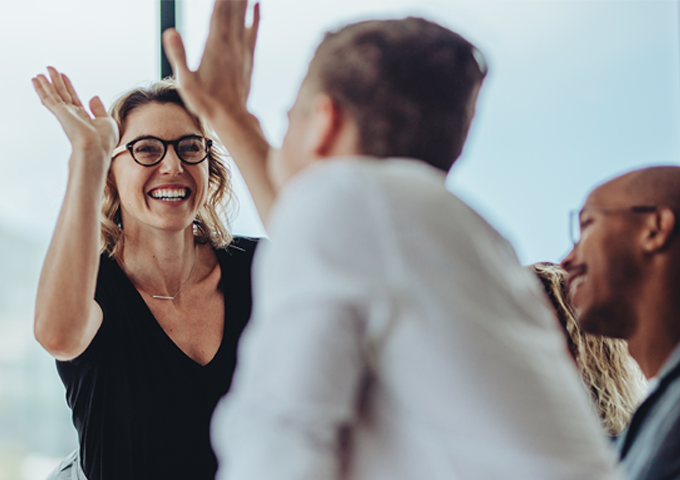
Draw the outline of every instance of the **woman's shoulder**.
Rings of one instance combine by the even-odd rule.
[[[234,237],[233,241],[227,246],[223,248],[215,249],[216,254],[221,268],[221,283],[226,295],[230,296],[230,300],[232,311],[235,307],[235,305],[240,303],[243,307],[243,311],[246,319],[250,317],[250,310],[252,305],[251,294],[251,273],[254,253],[258,245],[263,239],[252,238],[248,237]]]
[[[225,247],[214,249],[218,257],[252,257],[258,244],[263,240],[259,238],[240,236],[234,236],[232,241]]]
[[[239,236],[235,236],[230,244],[222,248],[215,249],[215,252],[222,267],[238,264],[245,266],[249,269],[252,263],[254,254],[258,245],[267,239]]]
[[[105,285],[110,283],[119,284],[125,275],[122,271],[115,257],[106,252],[100,253],[100,259],[98,275],[98,285]]]

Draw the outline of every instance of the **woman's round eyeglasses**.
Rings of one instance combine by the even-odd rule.
[[[187,135],[176,140],[168,141],[151,136],[139,138],[118,147],[114,149],[112,159],[127,150],[135,161],[142,166],[149,167],[156,165],[162,161],[166,154],[168,145],[173,145],[175,152],[182,162],[193,165],[200,163],[208,157],[213,141],[198,135]]]

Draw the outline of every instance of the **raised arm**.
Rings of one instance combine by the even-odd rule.
[[[173,29],[168,29],[163,36],[164,46],[180,85],[180,93],[190,109],[207,120],[225,145],[245,179],[261,218],[265,222],[277,193],[267,173],[267,160],[270,147],[263,133],[257,118],[249,112],[246,105],[250,89],[254,53],[260,16],[259,3],[255,5],[253,26],[245,27],[245,17],[248,0],[216,0],[211,20],[210,30],[200,65],[196,71],[188,70],[184,47],[180,34]]]
[[[99,263],[100,223],[99,218],[103,192],[111,159],[111,153],[118,141],[118,129],[116,123],[107,113],[100,99],[96,96],[88,103],[93,117],[84,109],[68,77],[48,66],[50,80],[41,74],[31,80],[42,102],[59,120],[72,145],[66,194],[41,272],[36,301],[34,330],[36,338],[51,355],[60,360],[70,360],[81,354],[92,341],[102,321],[102,311],[94,299],[97,274]]]

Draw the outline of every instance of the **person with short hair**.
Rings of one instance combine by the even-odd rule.
[[[180,36],[172,30],[164,35],[165,46],[187,102],[227,137],[221,137],[239,165],[255,171],[269,168],[272,189],[279,189],[267,222],[271,241],[261,246],[254,264],[254,312],[239,349],[239,363],[233,389],[217,407],[212,424],[213,445],[220,462],[217,479],[491,479],[617,479],[614,462],[564,344],[563,337],[531,273],[521,267],[509,243],[470,208],[445,189],[445,175],[462,150],[486,68],[477,49],[458,34],[422,18],[359,22],[329,33],[318,48],[289,115],[289,127],[280,150],[268,157],[253,147],[261,137],[256,120],[246,109],[248,82],[243,80],[254,39],[245,26],[246,1],[217,2],[202,62],[195,73],[187,68]],[[242,114],[223,115],[219,106],[237,84],[243,85],[238,102]]]
[[[556,314],[558,320],[565,334],[568,350],[576,363],[581,374],[581,379],[595,406],[603,427],[608,436],[617,437],[627,426],[632,415],[646,395],[647,385],[639,368],[628,352],[626,340],[609,338],[584,332],[579,326],[574,310],[568,299],[567,281],[568,273],[558,265],[548,262],[538,262],[530,267],[540,280]]]
[[[581,328],[590,333],[627,340],[629,351],[650,383],[649,395],[634,414],[627,430],[621,434],[618,443],[622,468],[631,480],[680,479],[680,321],[680,241],[677,234],[680,221],[680,166],[658,166],[636,170],[617,177],[595,188],[588,196],[578,215],[579,237],[574,240],[574,248],[562,262],[562,266],[570,274],[568,282],[570,299],[576,310]]]
[[[128,480],[158,478],[213,479],[218,465],[210,444],[209,423],[215,404],[229,389],[236,359],[236,344],[251,311],[250,268],[256,241],[232,237],[220,215],[232,198],[230,174],[216,139],[202,120],[187,110],[172,79],[124,93],[107,112],[97,96],[90,103],[91,114],[83,107],[68,77],[50,67],[49,78],[39,74],[32,82],[42,102],[58,118],[72,145],[66,194],[41,273],[35,308],[35,337],[55,359],[78,435],[79,448],[54,471],[49,479]]]

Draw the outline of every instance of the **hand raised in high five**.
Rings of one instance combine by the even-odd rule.
[[[261,218],[265,222],[276,196],[276,191],[268,175],[267,160],[270,148],[256,117],[249,113],[246,106],[250,90],[254,52],[260,18],[259,4],[255,4],[253,25],[245,27],[245,16],[248,4],[247,0],[216,0],[210,23],[210,30],[199,68],[195,71],[188,70],[185,52],[181,37],[177,31],[169,29],[164,32],[163,41],[166,52],[180,85],[180,93],[188,108],[208,121],[230,153],[245,180]]]
[[[73,149],[69,163],[69,176],[64,199],[41,273],[36,301],[34,326],[35,336],[48,352],[60,360],[70,360],[81,354],[92,341],[102,322],[102,310],[94,300],[99,261],[101,205],[112,153],[119,139],[119,131],[116,123],[106,111],[100,99],[95,96],[89,103],[92,116],[86,111],[68,78],[52,67],[48,67],[49,78],[40,74],[31,80],[42,102],[57,118],[69,139]]]
[[[119,139],[119,131],[116,123],[107,112],[99,97],[95,97],[90,100],[89,105],[93,117],[86,111],[67,76],[52,67],[47,67],[51,81],[41,74],[32,79],[32,83],[42,102],[57,118],[75,150],[82,149],[91,153],[102,153],[108,161],[105,166],[107,170],[111,155]]]
[[[211,18],[209,34],[200,64],[196,71],[192,71],[187,67],[185,51],[181,37],[175,29],[167,29],[162,36],[165,50],[181,88],[181,94],[188,107],[196,113],[211,122],[221,113],[227,113],[237,116],[247,113],[246,104],[249,95],[253,64],[253,58],[260,18],[259,4],[255,4],[253,24],[250,28],[245,26],[245,17],[248,4],[247,0],[216,0]]]

